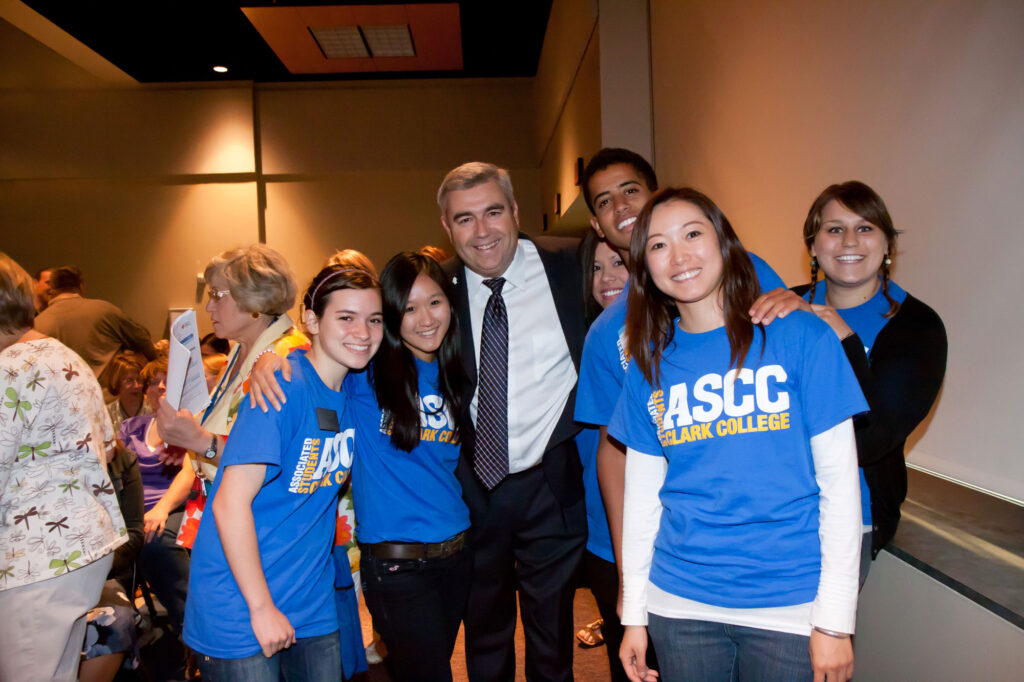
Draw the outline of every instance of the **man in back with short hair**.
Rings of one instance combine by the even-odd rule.
[[[148,330],[127,316],[117,307],[104,300],[83,298],[83,279],[79,268],[71,266],[63,266],[50,270],[49,286],[51,291],[48,305],[35,319],[34,325],[35,329],[60,341],[81,356],[99,379],[112,358],[118,351],[129,350],[141,353],[150,360],[157,356]]]
[[[34,297],[34,303],[37,314],[45,309],[52,295],[52,291],[50,287],[50,278],[53,268],[45,268],[38,271],[33,279]]]

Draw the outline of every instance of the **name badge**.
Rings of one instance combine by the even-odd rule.
[[[317,407],[316,410],[319,428],[323,431],[340,432],[340,427],[338,417],[336,411],[331,409]]]

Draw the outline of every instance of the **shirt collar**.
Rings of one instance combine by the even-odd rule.
[[[501,275],[506,281],[502,291],[506,291],[509,286],[522,289],[526,287],[526,256],[523,238],[519,238],[514,257],[505,272]],[[466,267],[465,273],[467,289],[472,297],[482,296],[489,297],[492,293],[490,288],[482,283],[486,278]]]

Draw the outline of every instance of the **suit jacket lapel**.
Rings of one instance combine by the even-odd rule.
[[[472,330],[472,326],[464,264],[456,257],[447,269],[448,273],[452,276],[455,294],[454,308],[458,317],[460,333],[462,360],[470,386],[475,388],[477,380],[476,353]]]
[[[563,258],[560,263],[559,253],[547,249],[542,245],[532,240],[526,235],[521,233],[520,238],[534,243],[545,270],[561,326],[577,371],[579,371],[580,352],[582,348],[582,338],[578,338],[578,322],[583,306],[582,297],[573,282]]]
[[[521,232],[519,238],[533,243],[543,264],[564,336],[567,341],[574,364],[578,373],[584,332],[580,322],[583,307],[581,289],[575,277],[578,266],[575,261],[567,262],[560,252],[548,249]],[[457,257],[446,264],[446,270],[453,279],[455,290],[455,309],[459,319],[464,367],[471,386],[476,387],[477,377],[476,357],[464,264]]]

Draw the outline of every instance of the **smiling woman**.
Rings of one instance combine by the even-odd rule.
[[[753,325],[749,312],[759,292],[755,268],[726,217],[710,199],[696,190],[669,188],[653,196],[639,216],[633,233],[626,333],[632,361],[608,433],[628,447],[622,546],[624,636],[620,660],[633,679],[654,680],[646,665],[647,625],[658,654],[659,670],[664,679],[727,680],[730,668],[758,680],[848,680],[852,672],[860,531],[855,447],[851,417],[867,409],[855,378],[833,333],[809,312],[796,311],[765,326]]]
[[[865,183],[851,181],[826,187],[811,206],[802,233],[811,257],[811,283],[794,289],[810,302],[815,313],[831,327],[839,338],[871,408],[871,415],[854,421],[862,483],[863,522],[866,530],[862,582],[873,558],[894,536],[908,487],[904,450],[905,440],[927,414],[935,400],[945,374],[947,342],[944,326],[936,312],[889,280],[898,233],[882,198]],[[816,280],[819,271],[824,274],[824,282]]]
[[[286,402],[281,412],[241,409],[211,491],[213,516],[200,526],[192,559],[184,637],[187,644],[201,654],[199,665],[205,679],[276,679],[278,670],[295,679],[341,679],[342,673],[340,642],[350,636],[351,623],[340,622],[335,605],[335,567],[332,551],[339,491],[346,481],[353,460],[355,435],[346,418],[346,397],[340,390],[347,373],[364,368],[379,346],[382,336],[381,296],[375,280],[363,270],[328,265],[313,280],[305,292],[303,319],[312,341],[308,352],[297,350],[288,356],[292,379],[284,387]]]
[[[360,453],[353,466],[353,495],[359,523],[355,531],[362,552],[361,567],[362,588],[375,626],[388,648],[387,664],[394,680],[451,680],[450,661],[468,595],[471,557],[464,541],[470,517],[454,472],[458,463],[462,389],[465,379],[461,361],[458,323],[452,309],[452,285],[435,259],[404,251],[391,259],[382,271],[385,335],[381,351],[366,375],[353,374],[346,382]]]

